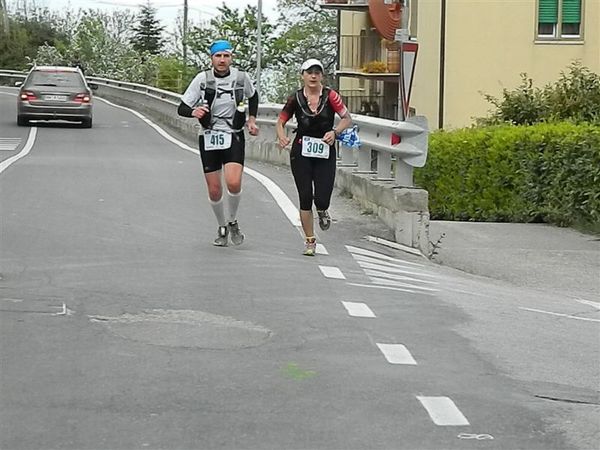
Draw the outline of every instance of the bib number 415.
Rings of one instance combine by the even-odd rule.
[[[204,143],[206,151],[219,150],[227,149],[231,147],[231,134],[226,132],[210,130],[205,130],[204,135]]]

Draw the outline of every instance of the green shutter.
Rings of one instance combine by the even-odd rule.
[[[539,0],[539,23],[545,23],[556,24],[558,20],[558,0]]]
[[[576,24],[581,22],[581,0],[563,0],[562,11],[562,23]]]

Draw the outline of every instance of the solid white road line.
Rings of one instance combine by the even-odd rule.
[[[396,258],[391,257],[383,254],[360,248],[352,246],[347,245],[346,247],[350,253],[373,257],[384,260],[396,262],[402,264],[406,264],[417,267],[424,267],[424,265],[403,260]]]
[[[568,318],[577,320],[595,322],[600,322],[600,319],[596,319],[576,316],[566,314],[558,313],[547,311],[536,309],[521,307],[518,308],[527,311],[541,313],[555,316]]]
[[[426,258],[426,257],[420,250],[401,244],[381,238],[368,235],[367,234],[366,239],[370,241],[399,250]]]
[[[441,426],[466,426],[470,423],[449,397],[436,397],[416,396],[426,410],[435,424]]]
[[[348,302],[342,301],[343,306],[345,307],[349,315],[355,317],[374,318],[376,317],[372,310],[365,303],[355,302]]]
[[[417,365],[417,363],[414,359],[411,354],[405,346],[401,344],[385,344],[378,343],[376,344],[385,357],[387,361],[391,364],[413,365]]]
[[[298,211],[291,200],[287,196],[280,187],[267,177],[252,169],[244,167],[244,171],[263,185],[272,196],[278,205],[292,224],[297,227],[301,226]],[[193,148],[179,141],[168,134],[160,127],[138,112],[129,108],[118,105],[104,99],[101,100],[114,107],[128,111],[135,115],[152,127],[162,136],[169,141],[183,149],[199,155],[199,150]]]
[[[342,279],[346,279],[346,278],[343,274],[339,268],[332,266],[323,266],[319,265],[319,268],[324,276],[327,278]]]
[[[31,127],[27,141],[25,145],[19,153],[1,162],[0,163],[0,174],[8,167],[15,162],[24,157],[30,152],[34,144],[37,133],[37,127]]]

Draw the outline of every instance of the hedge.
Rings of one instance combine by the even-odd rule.
[[[415,184],[429,191],[430,214],[433,219],[455,220],[516,222],[545,222],[563,226],[578,224],[590,224],[595,228],[600,222],[600,126],[560,122],[521,126],[506,125],[434,132],[430,137],[428,160],[425,167],[415,170]]]

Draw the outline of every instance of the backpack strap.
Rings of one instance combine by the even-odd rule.
[[[235,95],[236,106],[244,100],[245,76],[246,72],[238,70],[234,89]]]
[[[204,97],[206,101],[210,106],[211,110],[216,97],[216,80],[212,69],[210,69],[205,71],[206,79],[206,84],[204,87]]]
[[[318,116],[327,105],[329,101],[329,94],[331,90],[329,87],[323,87],[320,102],[320,106],[316,112],[312,112],[307,103],[307,98],[303,94],[303,90],[302,88],[296,91],[296,100],[303,114],[307,116],[312,117]]]
[[[204,91],[204,98],[212,111],[216,97],[216,80],[213,69],[205,70],[206,82],[202,87]],[[236,108],[244,99],[245,81],[245,74],[247,73],[238,69],[236,78],[231,87],[234,90],[235,104]],[[204,124],[201,120],[202,125],[209,129],[213,124],[212,116],[211,114],[210,124],[205,120]],[[229,126],[233,126],[231,122]]]

